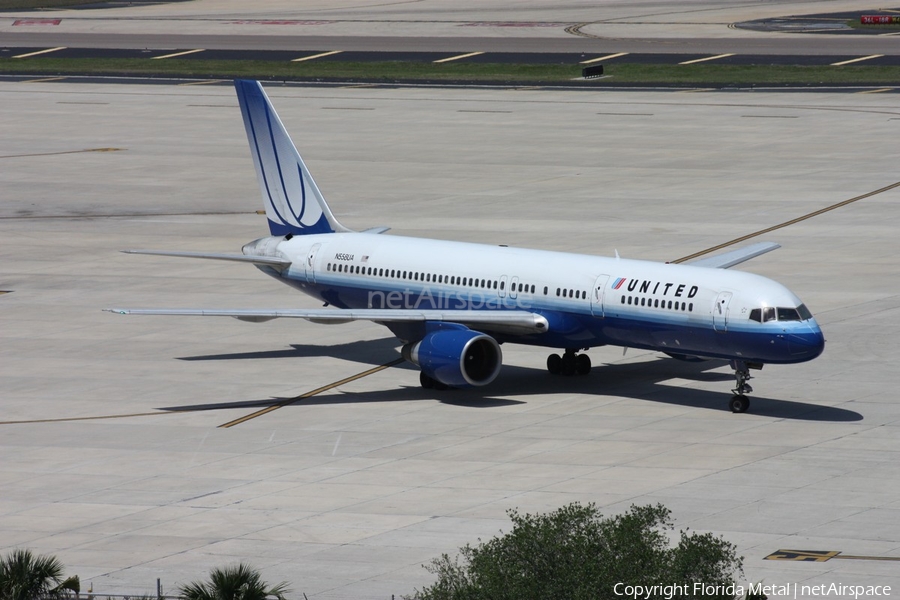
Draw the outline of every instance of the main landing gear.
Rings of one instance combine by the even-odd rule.
[[[587,375],[591,369],[591,361],[588,355],[584,354],[577,354],[577,349],[565,349],[563,356],[556,354],[549,355],[547,359],[547,369],[551,374],[568,376],[579,375]]]
[[[732,361],[731,366],[735,369],[736,387],[732,391],[734,395],[729,403],[729,407],[733,413],[743,413],[747,411],[750,405],[749,398],[745,395],[753,391],[751,386],[747,383],[751,378],[748,364],[742,361]]]
[[[420,371],[420,383],[421,387],[425,389],[447,390],[451,387],[439,381]]]

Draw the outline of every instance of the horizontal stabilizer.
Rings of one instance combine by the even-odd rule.
[[[457,323],[490,331],[515,331],[529,333],[542,333],[548,331],[548,322],[543,316],[526,311],[421,310],[411,309],[289,309],[280,310],[236,309],[142,309],[110,308],[104,310],[118,314],[184,316],[220,316],[233,317],[244,321],[261,322],[277,318],[299,318],[322,324],[340,324],[361,320],[383,323],[410,323],[430,321],[439,321]]]
[[[688,264],[692,266],[711,268],[719,268],[726,269],[782,247],[778,244],[773,242],[759,242],[743,248],[697,260]]]
[[[264,256],[242,255],[215,253],[185,252],[177,252],[146,250],[125,250],[121,252],[131,254],[154,255],[160,256],[194,258],[229,261],[247,263],[278,268],[287,268],[293,263],[288,260],[275,257]]]

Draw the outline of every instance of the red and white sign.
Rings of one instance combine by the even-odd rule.
[[[61,19],[19,19],[13,22],[13,26],[19,26],[26,25],[24,26],[43,25],[58,25],[61,23]]]

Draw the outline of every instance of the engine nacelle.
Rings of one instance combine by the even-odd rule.
[[[402,349],[402,354],[405,359],[421,368],[423,373],[447,386],[458,387],[484,386],[493,381],[499,373],[502,363],[502,354],[498,343],[492,337],[463,327],[444,324],[441,328],[427,333],[422,340],[405,345]]]

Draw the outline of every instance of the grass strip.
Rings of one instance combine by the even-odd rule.
[[[580,65],[558,65],[394,62],[370,62],[314,61],[299,63],[264,61],[185,59],[150,60],[145,58],[75,59],[36,56],[25,59],[0,58],[0,73],[35,75],[122,75],[194,78],[249,78],[300,81],[346,81],[409,82],[420,81],[478,83],[567,83],[581,76]],[[715,85],[897,85],[900,81],[900,66],[878,66],[852,65],[840,66],[724,65],[705,64],[676,65],[614,63],[606,66],[607,78],[589,81],[595,86],[644,85],[671,85],[682,86]]]

